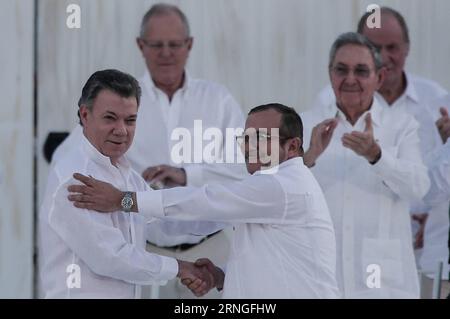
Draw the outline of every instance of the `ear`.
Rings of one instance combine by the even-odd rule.
[[[141,38],[137,37],[136,39],[136,43],[138,47],[142,54],[143,52],[144,44]]]
[[[295,137],[297,138],[293,138],[289,143],[288,150],[288,158],[291,158],[299,155],[300,149],[300,148],[302,145],[303,141],[299,137]]]
[[[192,46],[193,48],[194,39],[193,37],[189,37],[188,40],[187,48],[189,52],[190,50],[191,52]]]
[[[83,125],[83,127],[86,127],[88,115],[90,112],[90,111],[86,105],[82,104],[79,109],[80,117],[81,121]]]
[[[385,67],[382,67],[377,73],[377,85],[376,90],[379,90],[381,87],[383,83],[386,76],[386,72],[387,72]]]

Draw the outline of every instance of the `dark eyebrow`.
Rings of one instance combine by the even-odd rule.
[[[110,111],[106,111],[105,114],[106,115],[113,115],[114,117],[118,117],[117,116],[114,112]]]
[[[133,119],[137,118],[137,114],[135,114],[128,116],[127,119]]]

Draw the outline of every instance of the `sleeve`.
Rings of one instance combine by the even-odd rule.
[[[112,216],[120,213],[104,214],[76,208],[67,199],[68,194],[67,186],[78,182],[70,178],[66,183],[61,184],[54,193],[52,203],[48,215],[49,225],[55,231],[74,253],[78,255],[96,274],[121,280],[135,284],[147,285],[156,283],[160,284],[175,277],[178,271],[178,265],[175,259],[148,253],[143,249],[127,242],[119,229],[114,226]]]
[[[380,159],[373,167],[375,173],[381,177],[386,185],[395,193],[400,197],[411,203],[420,200],[424,197],[430,186],[430,181],[428,177],[426,166],[423,163],[420,151],[418,132],[418,124],[412,117],[407,123],[403,135],[399,137],[398,147],[392,148],[382,148],[382,155]]]
[[[442,202],[450,200],[450,139],[444,144],[439,147],[427,157],[426,161],[429,168],[429,174],[431,181],[431,186],[424,200],[428,205],[433,206]]]
[[[151,192],[137,192],[137,200],[140,213],[161,218],[166,217],[184,220],[203,220],[223,222],[240,223],[285,224],[294,224],[303,222],[298,215],[308,209],[307,198],[309,194],[305,194],[305,202],[298,205],[291,215],[287,213],[287,195],[278,181],[273,175],[262,175],[252,176],[242,181],[225,183],[208,184],[200,188],[182,187]]]
[[[213,116],[220,116],[220,126],[223,133],[223,139],[221,147],[221,151],[224,156],[224,163],[201,163],[185,164],[183,167],[186,173],[187,186],[199,186],[215,181],[233,180],[235,181],[243,179],[247,174],[244,159],[235,141],[235,134],[231,134],[237,130],[242,130],[245,125],[245,120],[241,108],[228,91],[224,89],[224,96],[219,98],[218,113]]]

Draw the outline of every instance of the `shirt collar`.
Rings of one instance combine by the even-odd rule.
[[[143,84],[145,88],[152,100],[156,100],[157,96],[158,96],[158,92],[163,93],[159,88],[157,88],[151,76],[149,70],[148,72],[148,68],[145,72],[143,79]],[[192,84],[192,79],[186,69],[184,72],[184,79],[183,86],[179,89],[184,94],[189,89]]]
[[[362,114],[361,117],[365,117],[366,113],[370,113],[372,118],[372,122],[376,125],[381,125],[382,112],[383,108],[382,104],[380,101],[380,97],[379,97],[375,94],[373,98],[373,101],[371,106],[369,110]],[[325,111],[326,112],[325,117],[326,118],[334,118],[332,117],[338,118],[341,120],[346,121],[346,117],[344,113],[338,108],[335,100],[334,99],[333,103],[328,106]]]
[[[302,157],[295,157],[280,163],[280,164],[270,168],[262,170],[257,171],[254,175],[273,174],[277,173],[278,169],[283,169],[291,166],[304,165]]]
[[[90,142],[83,133],[81,140],[82,147],[89,159],[104,167],[114,167],[111,162],[110,158],[100,153]],[[130,164],[128,160],[124,155],[118,159],[117,164],[117,168],[127,171],[130,169]]]
[[[406,89],[403,95],[409,98],[414,101],[414,102],[419,103],[419,100],[417,91],[413,81],[410,74],[406,72],[404,72],[404,74],[406,82]]]

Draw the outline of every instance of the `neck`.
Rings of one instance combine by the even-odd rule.
[[[160,83],[155,82],[155,86],[164,92],[168,97],[169,101],[171,101],[176,91],[182,87],[184,83],[185,76],[183,73],[183,76],[175,82],[170,84]]]
[[[362,108],[358,107],[348,108],[342,107],[339,105],[336,106],[343,112],[346,117],[347,121],[353,126],[357,121],[364,113],[370,109],[373,102],[373,98],[372,101],[367,107]]]
[[[399,80],[386,83],[384,83],[378,92],[380,93],[389,105],[391,105],[405,92],[407,84],[405,75],[403,73]]]

